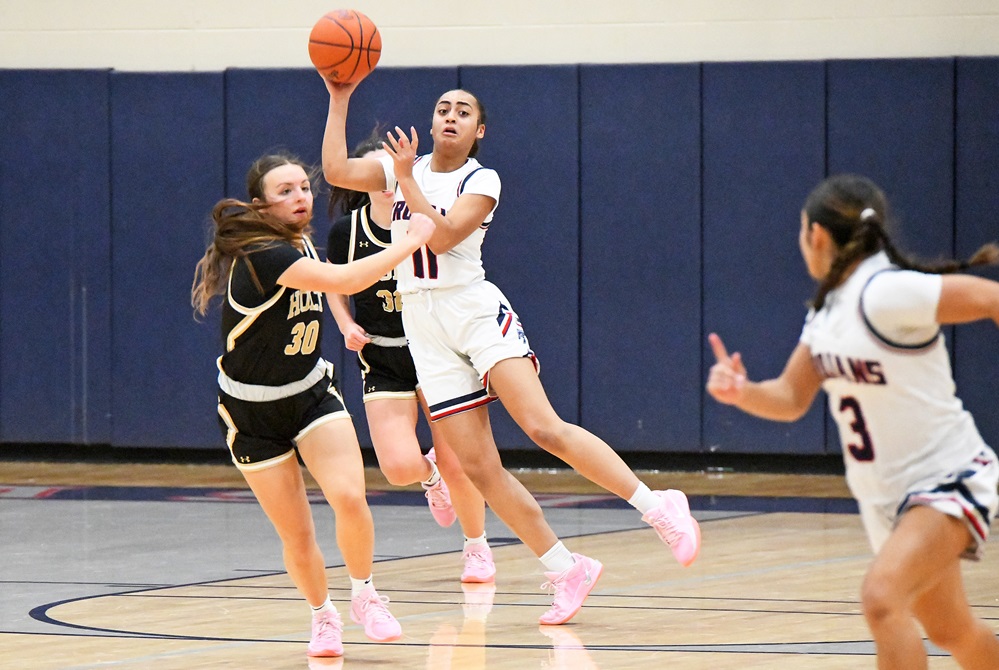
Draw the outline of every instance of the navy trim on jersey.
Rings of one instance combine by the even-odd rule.
[[[458,185],[456,195],[459,196],[463,193],[464,188],[467,183],[472,176],[479,171],[485,169],[484,166],[480,166],[467,174]]]
[[[487,391],[484,387],[483,389],[461,396],[437,403],[429,407],[431,420],[434,421],[459,413],[473,409],[498,399],[496,397],[488,395]]]
[[[977,501],[963,480],[972,477],[977,473],[973,470],[967,470],[957,475],[957,481],[943,483],[928,491],[909,493],[895,511],[897,516],[913,504],[919,504],[919,500],[925,500],[931,505],[934,499],[926,496],[935,494],[952,495],[962,499],[965,504],[957,503],[963,512],[964,518],[974,527],[974,531],[983,542],[987,538],[990,525],[989,510]],[[981,460],[976,457],[976,462],[982,465],[988,465],[988,461]],[[977,516],[971,514],[972,509]]]
[[[457,188],[457,196],[463,195],[462,194],[466,184],[472,176],[476,173],[481,170],[486,169],[485,166],[480,166],[469,173],[465,176],[459,184]],[[479,228],[488,229],[490,222],[483,222]]]
[[[975,509],[984,525],[988,528],[989,522],[989,513],[987,509],[978,503],[962,480],[958,481],[941,485],[931,491],[931,493],[948,493],[953,492],[958,494],[965,500]],[[969,476],[975,473],[968,471]]]
[[[906,344],[895,342],[878,332],[870,321],[866,315],[864,308],[864,295],[866,290],[873,279],[883,272],[896,271],[900,270],[896,268],[887,268],[876,272],[868,279],[860,293],[860,298],[858,304],[858,308],[861,318],[868,329],[878,340],[887,346],[898,349],[912,351],[924,349],[928,348],[936,343],[940,337],[942,331],[939,327],[934,335],[925,342],[913,344]]]

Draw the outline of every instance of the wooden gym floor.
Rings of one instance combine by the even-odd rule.
[[[458,528],[441,529],[432,521],[419,490],[389,488],[375,469],[367,472],[377,535],[375,581],[405,630],[400,642],[373,644],[348,618],[349,584],[333,539],[333,517],[316,492],[313,509],[330,576],[331,594],[345,620],[345,658],[309,660],[304,653],[309,633],[307,608],[284,573],[277,539],[233,466],[0,461],[0,535],[5,556],[0,569],[0,668],[24,670],[120,668],[192,669],[197,668],[408,668],[453,670],[559,668],[566,670],[645,668],[792,668],[796,670],[874,667],[873,647],[856,596],[870,555],[855,509],[840,475],[786,475],[728,472],[640,472],[652,488],[680,488],[688,494],[704,535],[702,553],[693,567],[681,569],[633,509],[572,474],[557,470],[514,471],[539,498],[550,522],[570,549],[603,561],[605,573],[580,614],[564,627],[540,627],[536,620],[550,602],[540,564],[490,512],[487,526],[499,572],[495,587],[459,585],[461,538]],[[967,590],[979,613],[999,628],[999,574],[994,546],[981,564],[966,564]],[[931,669],[956,668],[952,660],[931,649]]]

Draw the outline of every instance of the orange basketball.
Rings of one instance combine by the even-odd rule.
[[[334,10],[326,14],[318,20],[311,31],[308,48],[311,61],[319,72],[325,77],[337,83],[351,83],[359,81],[369,74],[375,67],[380,57],[381,49],[381,36],[375,24],[364,14],[355,10]]]

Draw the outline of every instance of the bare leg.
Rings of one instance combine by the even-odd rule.
[[[438,468],[450,491],[451,499],[465,538],[474,538],[482,536],[485,531],[485,500],[463,469],[457,455],[448,443],[440,426],[436,423],[430,423],[431,430]],[[429,420],[429,412],[422,394],[418,392],[420,403]]]
[[[416,434],[416,428],[419,415],[416,399],[379,399],[366,402],[365,407],[372,443],[378,459],[380,469],[390,483],[396,486],[403,486],[427,480],[432,471],[432,465],[423,455]]]
[[[970,540],[968,530],[960,521],[927,507],[915,507],[904,514],[869,568],[862,587],[862,598],[864,614],[877,644],[879,670],[927,668],[927,656],[916,620],[917,615],[929,631],[942,645],[956,646],[955,657],[967,668],[999,667],[999,643],[985,641],[976,627],[960,583],[959,557]],[[966,660],[979,664],[964,665]],[[962,628],[956,634],[953,625]]]
[[[541,508],[533,497],[521,483],[503,468],[492,434],[487,410],[484,406],[442,419],[437,424],[446,441],[460,461],[462,468],[496,514],[538,557],[542,556],[557,543],[558,539],[544,518]]]
[[[307,499],[303,477],[297,459],[291,458],[271,467],[256,471],[242,471],[244,477],[281,540],[285,568],[296,587],[311,606],[318,607],[327,599],[328,589],[324,559],[316,540],[315,529],[310,507]]]
[[[950,652],[959,665],[967,670],[983,670],[999,668],[999,642],[994,631],[983,621],[974,615],[967,601],[961,573],[960,563],[958,559],[947,566],[938,582],[917,599],[914,610],[917,619],[921,622],[931,641],[938,646]]]
[[[350,576],[356,579],[365,579],[371,576],[374,546],[374,533],[373,520],[365,496],[365,484],[363,462],[353,425],[349,419],[338,419],[318,426],[300,441],[299,449],[306,466],[321,488],[325,497],[333,509],[336,519],[336,533],[337,543]]]
[[[510,415],[531,439],[543,449],[564,461],[584,477],[626,500],[631,499],[641,481],[613,449],[598,437],[580,427],[562,420],[551,405],[531,361],[525,358],[513,358],[500,361],[491,370],[489,376],[490,385],[496,391]]]

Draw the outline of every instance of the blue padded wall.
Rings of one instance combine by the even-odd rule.
[[[581,67],[581,220],[581,388],[582,422],[620,451],[697,451],[700,445],[701,387],[701,224],[700,65],[587,66]]]
[[[806,311],[803,305],[813,288],[798,251],[799,213],[806,194],[824,175],[824,75],[822,63],[720,63],[703,65],[703,303],[704,333],[718,332],[731,352],[741,351],[751,379],[777,377],[797,342]],[[704,413],[703,445],[708,452],[787,453],[815,454],[824,452],[823,409],[818,401],[801,421],[789,424],[760,420],[707,398]],[[698,392],[715,357],[703,339],[704,359]]]
[[[930,258],[952,254],[953,232],[954,77],[954,59],[922,59],[916,60],[835,61],[828,63],[828,173],[855,172],[871,178],[884,189],[898,221],[897,240],[905,250]]]
[[[0,70],[0,376],[0,441],[9,442],[107,443],[110,433],[110,296],[108,71],[30,71]]]
[[[955,235],[957,258],[968,258],[983,242],[999,240],[997,217],[999,210],[999,107],[995,104],[999,97],[999,58],[961,58],[957,60],[956,84],[957,92],[956,100]],[[958,394],[972,413],[986,441],[995,448],[999,448],[999,378],[997,374],[999,351],[996,325],[989,321],[957,327],[952,341]],[[994,280],[999,278],[996,267],[980,273]]]
[[[190,291],[195,265],[205,251],[210,209],[224,195],[222,74],[216,73],[113,73],[112,78],[112,149],[114,318],[111,336],[114,354],[114,446],[225,447],[216,423],[216,357],[220,351],[217,308],[200,323],[195,321],[190,303]]]
[[[900,249],[923,258],[949,256],[953,253],[954,153],[954,59],[902,60],[835,61],[828,63],[828,169],[830,174],[845,172],[860,173],[874,180],[885,192],[892,209],[896,224],[892,234]],[[839,449],[839,436],[829,416],[828,449]],[[953,329],[947,329],[945,336],[951,341]]]
[[[579,423],[579,223],[578,68],[571,66],[518,66],[510,67],[461,67],[460,85],[479,97],[487,111],[486,132],[478,159],[485,165],[498,171],[503,184],[498,208],[482,249],[487,278],[501,289],[522,321],[532,347],[541,362],[541,380],[556,412],[567,421]],[[497,403],[491,404],[491,418],[497,443],[508,448],[536,448]]]
[[[621,451],[707,451],[770,454],[839,453],[838,439],[819,402],[799,423],[781,424],[754,419],[705,397],[702,386],[712,359],[704,337],[714,330],[744,354],[753,379],[777,375],[795,345],[813,289],[797,250],[798,212],[807,193],[826,174],[850,170],[869,175],[885,188],[900,222],[900,246],[921,257],[966,256],[996,234],[999,162],[999,57],[798,62],[377,69],[358,87],[351,104],[347,141],[353,146],[379,122],[385,128],[415,126],[427,152],[433,104],[442,91],[461,85],[482,97],[489,114],[480,160],[503,177],[503,195],[483,251],[488,276],[510,297],[542,362],[542,379],[558,414],[596,432]],[[283,147],[318,166],[328,101],[325,86],[312,70],[234,69],[221,74],[0,70],[0,441],[222,448],[215,418],[215,359],[220,351],[217,310],[197,324],[187,301],[194,265],[204,251],[210,207],[222,196],[245,197],[244,176],[251,161],[265,151]],[[947,329],[959,392],[990,443],[999,447],[995,325],[983,323]],[[323,350],[339,367],[343,389],[363,446],[369,446],[356,364],[330,319]],[[500,448],[534,448],[496,403],[491,414]],[[323,248],[328,230],[326,187],[318,178],[314,241]],[[25,209],[25,194],[45,192]]]

